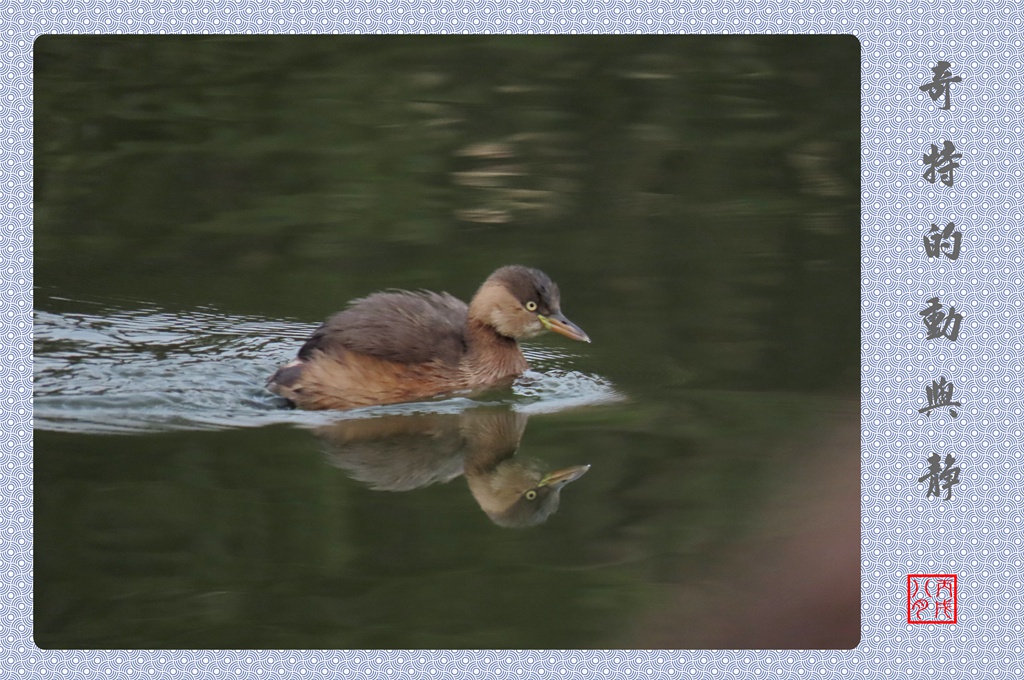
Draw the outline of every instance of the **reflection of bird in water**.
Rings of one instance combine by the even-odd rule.
[[[278,369],[268,381],[268,389],[304,409],[339,409],[416,400],[453,391],[477,388],[497,384],[521,374],[528,367],[516,340],[532,337],[548,330],[588,343],[588,336],[561,313],[559,287],[544,273],[535,269],[514,265],[500,268],[485,281],[468,305],[446,293],[397,291],[376,293],[356,301],[321,325],[299,350],[297,359]]]
[[[481,508],[497,524],[508,527],[525,527],[542,523],[558,508],[562,487],[584,475],[590,465],[576,466],[546,473],[538,461],[515,456],[528,416],[509,410],[476,409],[457,414],[423,414],[386,416],[381,418],[344,420],[317,430],[317,435],[327,443],[331,461],[355,479],[376,490],[405,491],[453,479],[464,473],[471,492]]]

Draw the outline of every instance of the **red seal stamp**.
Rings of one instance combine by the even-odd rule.
[[[957,574],[907,574],[907,615],[909,624],[957,624]]]

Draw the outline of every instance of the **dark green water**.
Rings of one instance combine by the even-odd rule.
[[[35,639],[42,648],[364,648],[853,647],[858,641],[858,351],[859,45],[850,37],[141,38],[43,37],[35,48]],[[267,375],[292,356],[315,325],[350,299],[384,288],[444,289],[466,300],[493,269],[509,262],[541,267],[561,285],[563,310],[594,339],[589,346],[550,336],[525,344],[532,369],[509,390],[331,415],[284,410],[262,387]],[[523,466],[551,469],[590,464],[546,521],[524,529],[499,527],[479,506],[466,462],[507,448]],[[495,448],[474,443],[482,424],[496,419],[511,432]]]

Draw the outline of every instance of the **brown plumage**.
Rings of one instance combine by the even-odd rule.
[[[516,377],[528,367],[516,341],[549,330],[577,340],[590,342],[586,334],[561,314],[559,288],[547,275],[536,269],[513,265],[499,268],[482,285],[468,306],[447,293],[397,291],[376,293],[357,300],[322,324],[301,347],[296,359],[277,370],[268,382],[268,389],[304,409],[340,409],[417,400],[446,393],[495,385]]]

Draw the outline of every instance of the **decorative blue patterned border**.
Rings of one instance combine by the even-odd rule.
[[[23,2],[7,0],[0,5],[0,190],[3,200],[0,212],[0,443],[0,678],[93,677],[497,677],[860,677],[920,675],[988,678],[1024,674],[1021,481],[1024,473],[1020,455],[1024,383],[1022,364],[1022,204],[1022,7],[1016,2],[805,3],[735,2],[546,1],[523,6],[513,0],[438,3],[210,2]],[[863,100],[862,343],[862,642],[852,651],[589,651],[381,652],[43,651],[32,643],[31,330],[32,44],[40,34],[69,33],[184,33],[485,32],[584,33],[853,33],[861,40]],[[939,572],[959,574],[959,624],[907,625],[906,574]],[[951,503],[925,499],[918,478],[932,449],[955,454],[963,476]],[[959,178],[951,189],[922,179],[921,154],[947,138],[964,154]],[[919,311],[934,294],[965,316],[958,342],[927,340]],[[921,239],[929,224],[955,221],[964,234],[963,254],[956,262],[927,259]],[[954,382],[964,410],[958,420],[920,415],[925,385],[941,374]],[[953,109],[944,112],[918,89],[941,58],[964,80],[953,89]]]

